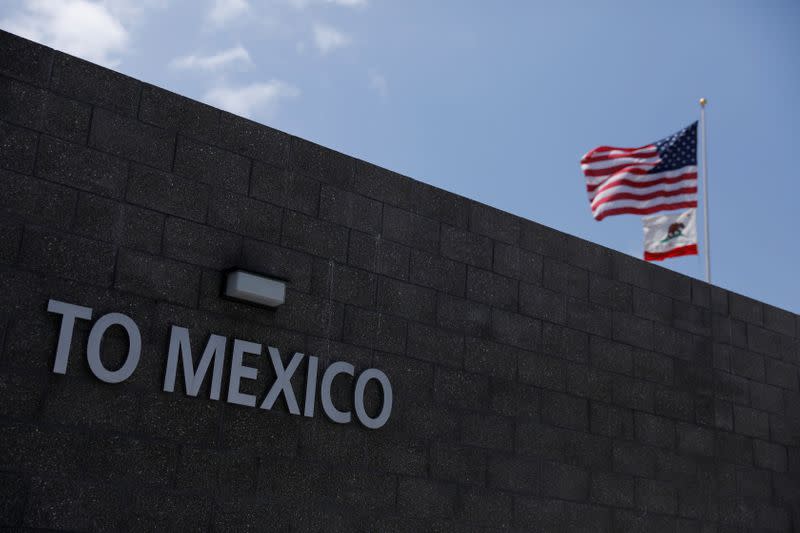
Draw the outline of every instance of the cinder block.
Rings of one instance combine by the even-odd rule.
[[[607,337],[611,337],[612,329],[612,312],[601,306],[584,301],[570,298],[567,304],[567,325],[578,330],[584,331],[592,334]]]
[[[614,472],[632,475],[640,477],[653,478],[655,474],[655,449],[632,442],[616,441],[613,448],[613,468]]]
[[[378,281],[377,297],[378,307],[380,311],[408,319],[431,324],[436,324],[437,295],[436,291],[390,278],[382,277]]]
[[[642,260],[626,254],[613,254],[612,259],[612,264],[613,278],[617,280],[642,289],[649,290],[652,288],[652,280],[655,267]]]
[[[218,270],[235,267],[239,261],[242,239],[232,234],[189,221],[172,217],[168,217],[165,224],[163,247],[164,255],[168,257],[189,263]]]
[[[348,263],[353,266],[402,280],[409,280],[409,267],[411,250],[407,247],[384,239],[379,235],[377,237],[356,231],[351,231],[348,250]],[[417,275],[417,279],[411,279],[413,283],[428,286]],[[462,280],[462,293],[463,291],[463,278]]]
[[[661,323],[655,323],[653,328],[654,336],[654,349],[662,353],[669,355],[688,361],[694,361],[697,356],[709,353],[710,343],[708,343],[706,338],[673,328]]]
[[[712,309],[712,300],[711,291],[713,286],[700,280],[692,279],[692,304],[707,309]]]
[[[542,494],[545,496],[568,500],[579,501],[584,501],[588,499],[589,489],[589,473],[584,468],[547,461],[543,461],[541,467],[541,479]]]
[[[408,328],[407,356],[424,360],[437,364],[458,368],[463,367],[464,357],[464,340],[463,336],[425,325],[411,322]]]
[[[154,254],[160,252],[165,218],[162,214],[132,205],[124,204],[121,215],[122,220],[119,241],[122,246]]]
[[[545,356],[536,353],[526,352],[521,352],[518,359],[519,375],[522,382],[549,389],[562,391],[566,390],[566,381],[567,363],[558,358]]]
[[[486,474],[486,452],[479,449],[447,443],[437,442],[431,445],[430,455],[431,459],[430,469],[432,478],[437,480],[469,485],[484,485]]]
[[[355,191],[366,196],[390,205],[406,209],[412,209],[412,188],[415,182],[411,179],[391,171],[363,161],[357,160],[355,164],[354,182],[353,187]],[[434,219],[433,213],[421,213],[423,215]]]
[[[731,351],[731,370],[734,374],[760,382],[764,382],[765,376],[764,358],[762,356],[748,352],[744,350],[734,348]]]
[[[36,271],[108,288],[112,284],[116,252],[112,245],[103,243],[42,228],[27,227],[24,235],[20,257],[21,264]]]
[[[519,296],[520,313],[536,318],[565,325],[567,316],[566,311],[566,298],[563,294],[523,282],[524,283],[520,283]]]
[[[442,255],[453,260],[481,268],[490,269],[492,264],[493,248],[492,242],[489,238],[482,236],[457,228],[446,225],[442,225],[441,232],[441,251]]]
[[[80,193],[74,221],[71,229],[76,233],[83,236],[109,242],[116,240],[121,213],[121,207],[119,203],[109,199],[85,193]]]
[[[592,366],[605,370],[622,374],[633,375],[634,365],[634,360],[642,356],[645,352],[635,349],[628,345],[615,342],[602,337],[590,336],[590,356]]]
[[[405,320],[386,314],[348,306],[345,311],[344,326],[342,337],[344,342],[351,342],[358,345],[396,354],[406,354],[406,339],[407,325]]]
[[[345,189],[351,188],[355,167],[355,162],[353,158],[327,148],[296,137],[291,137],[290,158],[290,169],[296,173]]]
[[[219,146],[226,149],[262,162],[282,168],[286,168],[288,164],[289,146],[289,135],[245,118],[237,116],[227,112],[220,112],[220,121]]]
[[[675,430],[675,423],[669,419],[644,413],[636,412],[635,417],[636,438],[640,442],[646,445],[670,449],[674,448],[676,435]]]
[[[513,517],[513,496],[505,492],[474,487],[467,487],[459,491],[461,505],[459,517],[466,521],[494,528],[510,528]]]
[[[785,363],[767,357],[766,362],[766,380],[768,384],[774,385],[789,390],[794,391],[798,391],[798,370],[796,366]]]
[[[435,255],[419,250],[410,250],[410,282],[458,296],[464,296],[466,283],[466,265]],[[385,241],[389,244],[395,244]]]
[[[0,223],[0,263],[9,264],[16,262],[19,254],[21,242],[23,234],[23,224],[9,222],[7,223]],[[2,342],[2,335],[0,335],[0,342]]]
[[[0,526],[7,527],[18,527],[22,525],[23,518],[27,501],[29,489],[29,482],[26,475],[10,472],[4,472],[0,474]]]
[[[676,272],[662,267],[657,267],[653,269],[652,286],[653,291],[680,301],[691,302],[691,278],[682,274]]]
[[[570,364],[568,370],[567,389],[569,393],[592,400],[596,400],[608,402],[612,402],[613,380],[613,376],[605,372],[589,368],[583,365]]]
[[[554,391],[543,390],[542,393],[542,402],[541,406],[543,422],[552,425],[564,428],[587,431],[589,423],[588,400]]]
[[[479,410],[489,404],[489,377],[453,369],[437,368],[434,385],[434,391],[437,399],[445,404],[466,409]]]
[[[77,145],[44,136],[41,140],[38,156],[37,175],[45,179],[113,198],[120,198],[124,195],[128,170],[128,163],[110,155]]]
[[[207,142],[213,142],[219,137],[219,122],[220,110],[152,85],[144,84],[142,91],[139,118],[143,121],[161,128],[177,132]]]
[[[524,249],[534,252],[543,256],[553,258],[560,261],[564,260],[566,256],[566,252],[563,242],[566,234],[529,220],[522,219],[519,223],[520,225],[520,246]]]
[[[543,285],[547,288],[559,293],[565,294],[572,297],[584,299],[588,298],[588,272],[582,269],[569,264],[556,261],[545,257],[543,275]]]
[[[435,254],[439,247],[439,222],[399,209],[386,205],[383,211],[383,235],[388,239],[414,248],[418,248]]]
[[[747,380],[722,371],[714,371],[714,391],[717,398],[745,405],[749,405],[749,386]]]
[[[85,144],[88,138],[91,115],[91,106],[87,104],[66,98],[53,93],[48,93],[44,105],[42,131],[71,142]]]
[[[593,472],[591,478],[590,498],[592,502],[615,507],[621,507],[630,508],[634,506],[634,480],[631,476],[600,472]]]
[[[325,185],[321,188],[319,214],[321,219],[326,220],[367,233],[375,235],[381,233],[382,211],[382,204],[368,198],[330,186]]]
[[[0,120],[0,168],[4,168],[16,172],[27,174],[33,174],[39,135],[35,132]]]
[[[114,71],[99,66],[75,57],[60,53],[56,53],[54,58],[50,86],[56,92],[76,100],[99,106],[133,118],[137,113],[142,85],[139,81]]]
[[[752,350],[772,357],[781,357],[782,339],[780,334],[765,329],[751,324],[747,324],[747,347]]]
[[[52,64],[53,50],[42,45],[5,31],[0,31],[0,47],[4,52],[0,58],[0,70],[13,77],[45,86],[49,79]]]
[[[466,335],[478,337],[485,337],[491,335],[492,325],[492,315],[491,310],[488,306],[464,299],[455,297],[440,293],[438,297],[437,314],[437,323],[445,328],[461,332]]]
[[[0,170],[0,188],[4,192],[0,197],[0,206],[5,220],[15,219],[21,221],[52,224],[57,227],[65,228],[69,226],[75,211],[78,194],[72,189],[56,184],[7,171]]]
[[[251,162],[242,156],[196,141],[182,135],[178,135],[175,156],[174,173],[206,184],[212,187],[224,189],[242,195],[248,195]]]
[[[630,285],[593,273],[589,274],[589,300],[594,303],[605,307],[612,310],[630,313],[632,311],[633,291]]]
[[[613,338],[618,341],[649,350],[653,350],[653,323],[649,320],[640,318],[623,313],[615,312],[612,317],[613,329]]]
[[[192,307],[196,304],[199,292],[200,272],[198,268],[166,259],[133,251],[121,250],[118,260],[116,275],[115,288],[147,297],[174,302],[183,305]]]
[[[609,437],[628,440],[632,440],[634,436],[634,424],[633,411],[626,409],[596,402],[591,402],[590,409],[591,432],[597,434]]]
[[[730,314],[732,318],[746,322],[750,324],[761,325],[763,318],[763,304],[753,299],[730,291],[729,296],[729,304]]]
[[[229,192],[218,192],[210,196],[208,211],[208,224],[246,237],[276,243],[280,240],[283,210],[270,204]]]
[[[92,460],[87,462],[87,477],[97,480],[112,483],[135,483],[153,486],[166,486],[174,475],[178,456],[177,447],[113,434],[111,435],[94,435],[89,442],[86,453],[91,455]]]
[[[426,476],[428,462],[428,446],[426,442],[418,439],[404,439],[394,436],[382,438],[376,438],[372,440],[366,450],[369,468],[378,472],[388,472],[411,476]]]
[[[763,319],[764,327],[773,331],[789,336],[797,336],[798,332],[796,328],[796,321],[797,315],[779,308],[770,305],[764,304],[762,308],[763,310]]]
[[[517,310],[518,292],[518,282],[512,279],[498,275],[486,270],[469,267],[467,270],[467,277],[466,292],[467,298],[481,302],[494,307],[515,311]]]
[[[673,359],[654,352],[643,351],[637,350],[633,358],[634,364],[634,375],[639,378],[667,385],[673,384],[674,369]]]
[[[783,412],[784,405],[783,396],[783,392],[782,388],[750,381],[750,395],[752,407],[772,413],[779,413]]]
[[[695,409],[694,396],[692,393],[659,386],[655,392],[655,413],[661,416],[688,421],[695,421]],[[706,400],[710,402],[710,398],[702,398]]]
[[[306,216],[296,212],[287,210],[284,215],[281,243],[285,246],[342,263],[346,262],[347,252],[348,232],[346,228]]]
[[[585,270],[599,274],[606,277],[610,277],[612,273],[612,267],[611,250],[602,246],[571,236],[565,237],[566,245],[566,262]]]
[[[369,308],[374,307],[377,281],[377,276],[367,271],[353,268],[347,266],[316,258],[313,265],[313,291],[316,295],[337,300],[342,302]],[[291,271],[286,273],[291,275]]]
[[[753,448],[756,467],[765,468],[777,472],[785,472],[787,469],[787,457],[786,448],[780,444],[776,444],[756,439],[753,442]]]
[[[538,419],[540,410],[540,391],[538,388],[514,382],[501,381],[494,379],[492,383],[491,394],[492,392],[492,407],[493,411],[506,416],[516,417],[517,419],[527,420]]]
[[[475,202],[471,203],[469,222],[469,231],[489,237],[494,240],[513,245],[518,243],[520,234],[519,218],[513,215],[489,206]]]
[[[638,509],[650,512],[666,514],[677,514],[677,495],[675,489],[669,483],[655,480],[636,479],[636,504]]]
[[[517,363],[517,358],[526,356],[518,350],[486,340],[467,337],[465,345],[464,367],[467,371],[486,374],[494,378],[498,378],[511,381],[516,377]]]
[[[712,332],[712,328],[711,311],[707,309],[685,302],[673,300],[673,326],[679,329],[690,332],[697,335],[710,336]]]
[[[252,164],[252,174],[250,180],[250,195],[256,198],[312,216],[316,216],[318,211],[321,186],[319,182],[310,178],[292,173],[282,167],[262,163],[255,160]]]
[[[43,124],[43,115],[47,94],[45,90],[1,75],[0,80],[0,119],[27,128],[41,131]]]
[[[737,433],[753,437],[765,439],[769,439],[769,427],[768,414],[764,412],[738,405],[734,405],[734,428]]]
[[[678,440],[678,452],[690,455],[713,456],[715,448],[714,431],[691,424],[682,423],[678,423],[676,427]]]
[[[540,321],[521,315],[497,309],[492,309],[492,337],[499,342],[527,350],[536,351],[542,346],[542,325]]]
[[[544,353],[579,363],[586,364],[589,352],[589,337],[586,333],[546,322],[541,326],[542,350]]]
[[[464,229],[468,226],[469,201],[465,198],[425,183],[409,179],[411,191],[411,198],[415,199],[407,207],[413,212],[420,215],[438,220],[443,223]],[[387,198],[387,202],[392,203],[391,198]],[[407,204],[395,204],[401,207]]]
[[[538,493],[540,489],[541,477],[541,464],[538,459],[517,457],[501,454],[489,456],[488,471],[488,483],[489,487],[503,490],[526,493]]]
[[[281,327],[327,338],[336,339],[341,338],[344,317],[344,306],[340,303],[327,299],[291,290],[287,292],[286,302],[275,310],[275,324]]]
[[[654,408],[654,385],[651,383],[633,379],[622,376],[616,376],[615,378],[613,391],[614,403],[620,406],[647,412],[653,412]]]
[[[174,133],[139,122],[134,119],[110,112],[100,108],[96,108],[93,114],[89,140],[89,146],[113,155],[131,160],[164,170],[170,170],[172,166],[176,139]]]
[[[398,479],[397,496],[397,509],[402,515],[425,519],[450,517],[454,513],[456,498],[456,485],[448,484],[423,479],[407,477],[402,477]]]

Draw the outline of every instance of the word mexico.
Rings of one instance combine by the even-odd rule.
[[[120,383],[129,378],[137,367],[141,354],[142,342],[139,328],[131,318],[121,313],[108,313],[99,318],[91,327],[86,345],[86,355],[91,372],[100,380],[107,383]],[[182,366],[186,394],[196,397],[213,362],[209,397],[217,401],[220,397],[228,339],[221,335],[211,334],[200,359],[195,367],[191,351],[189,330],[174,324],[171,328],[163,391],[174,392],[179,366]],[[388,421],[392,408],[392,388],[387,375],[378,369],[370,368],[361,372],[355,380],[353,405],[358,421],[371,430],[380,428]],[[256,368],[245,365],[244,355],[259,356],[262,352],[262,344],[234,338],[230,360],[230,373],[227,402],[252,407],[257,405],[256,395],[240,392],[242,379],[256,380],[258,372]],[[276,378],[259,407],[263,409],[271,409],[282,394],[291,414],[301,415],[291,380],[305,355],[296,352],[285,367],[278,350],[270,346],[268,351]],[[48,311],[62,316],[53,369],[54,373],[65,374],[76,320],[91,320],[93,312],[91,308],[51,299],[48,303]],[[344,424],[352,422],[352,412],[337,409],[332,400],[331,389],[335,378],[342,373],[355,378],[354,365],[336,360],[322,374],[319,387],[319,396],[325,415],[334,422]],[[128,355],[118,369],[110,370],[103,365],[101,351],[103,337],[111,326],[121,326],[128,334]],[[314,417],[317,389],[318,357],[307,356],[307,375],[303,416]],[[364,399],[366,386],[371,379],[377,381],[382,392],[382,406],[377,416],[371,417],[367,412]]]

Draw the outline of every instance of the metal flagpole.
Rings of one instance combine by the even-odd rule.
[[[707,101],[704,97],[699,100],[701,108],[700,121],[702,141],[702,161],[703,183],[704,224],[705,258],[706,281],[711,284],[710,247],[709,227],[708,206],[708,183],[707,160],[706,120],[705,119],[705,108]]]

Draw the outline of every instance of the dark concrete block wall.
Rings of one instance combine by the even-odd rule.
[[[261,530],[468,531],[478,530],[703,532],[788,531],[800,528],[800,322],[796,315],[575,238],[2,32],[0,37],[0,527],[65,530],[166,529],[221,531]],[[332,359],[384,370],[395,388],[394,410],[388,424],[378,430],[289,415],[283,402],[270,412],[209,400],[206,387],[197,398],[161,392],[169,326],[188,326],[196,353],[211,332],[279,347],[285,361],[296,351],[319,356],[323,367]],[[60,319],[46,311],[48,297],[131,316],[141,326],[144,347],[138,369],[127,382],[110,386],[93,377],[85,363],[86,322],[79,323],[66,376],[51,372]],[[287,304],[273,311],[219,299],[222,270],[237,266],[289,279]],[[263,357],[252,392],[262,394],[272,379]],[[106,340],[103,357],[111,358],[125,351],[124,337]],[[303,391],[305,374],[295,377],[294,389]],[[350,403],[344,387],[335,402]]]

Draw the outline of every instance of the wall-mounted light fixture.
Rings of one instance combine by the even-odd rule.
[[[286,282],[241,270],[235,270],[227,273],[224,288],[224,296],[238,300],[265,306],[274,307],[280,306],[285,302],[286,288]]]

